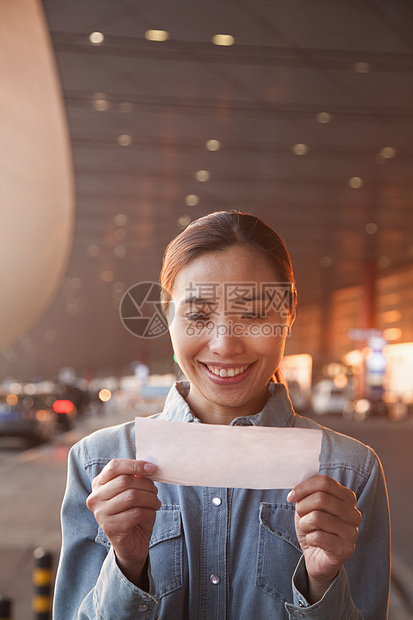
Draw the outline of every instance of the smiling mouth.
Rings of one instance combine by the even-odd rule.
[[[205,364],[205,365],[209,371],[217,376],[222,377],[232,377],[237,376],[244,373],[252,364],[245,364],[247,365],[232,368],[230,367],[226,368],[222,368],[222,367]]]

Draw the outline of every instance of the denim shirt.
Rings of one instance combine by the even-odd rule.
[[[53,620],[302,620],[385,620],[387,616],[389,586],[390,542],[387,492],[380,462],[372,449],[355,440],[324,428],[319,472],[330,476],[355,492],[362,517],[355,553],[345,564],[321,600],[311,605],[306,598],[307,580],[304,559],[296,535],[294,523],[294,506],[286,501],[288,490],[260,490],[190,487],[157,483],[162,506],[157,513],[151,541],[148,567],[149,589],[145,592],[128,581],[118,567],[109,541],[85,503],[94,478],[112,458],[135,458],[134,422],[130,422],[95,432],[75,445],[69,454],[68,481],[62,508],[62,548],[56,582]],[[231,425],[255,425],[284,427],[321,428],[317,423],[294,413],[285,388],[282,384],[270,384],[271,396],[259,414],[234,419]],[[159,419],[188,423],[198,422],[184,399],[190,389],[187,381],[173,385]]]

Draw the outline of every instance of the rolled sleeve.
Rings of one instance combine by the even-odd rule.
[[[98,617],[104,620],[130,620],[130,618],[139,618],[139,620],[156,620],[159,601],[156,597],[142,590],[127,580],[117,565],[116,558],[112,548],[108,554],[103,564],[94,590],[93,601]],[[154,589],[151,576],[149,576],[150,586],[150,590]]]
[[[351,598],[349,584],[345,569],[341,568],[337,576],[321,599],[314,604],[310,604],[303,593],[307,588],[307,577],[304,558],[302,555],[293,576],[292,584],[293,592],[293,604],[286,603],[285,607],[289,615],[290,620],[308,619],[309,620],[331,620],[332,617],[336,620],[363,620],[363,616],[355,606]]]

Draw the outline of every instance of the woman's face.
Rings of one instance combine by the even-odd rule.
[[[193,260],[178,273],[173,289],[174,317],[170,325],[170,333],[175,354],[179,364],[191,385],[187,400],[193,411],[203,422],[216,423],[228,423],[236,417],[260,412],[268,397],[267,383],[279,365],[283,355],[288,328],[294,318],[292,310],[288,304],[287,287],[279,281],[274,269],[262,254],[256,250],[237,245],[220,252],[206,253]]]

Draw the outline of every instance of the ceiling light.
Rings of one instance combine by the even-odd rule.
[[[210,151],[215,151],[219,150],[220,146],[220,142],[217,140],[213,139],[206,141],[206,148]]]
[[[129,135],[125,134],[118,136],[118,141],[119,145],[124,146],[128,146],[130,145],[132,141],[132,137]]]
[[[184,228],[189,225],[191,221],[191,217],[187,215],[183,215],[178,218],[177,222],[180,227]]]
[[[205,182],[209,180],[210,176],[209,172],[205,170],[200,170],[196,172],[195,176],[196,180],[200,181],[201,182]]]
[[[217,34],[212,37],[212,41],[215,45],[222,46],[231,46],[234,44],[235,40],[233,36],[232,35],[222,34]]]
[[[370,70],[370,64],[366,62],[358,62],[354,64],[354,71],[358,73],[368,73]]]
[[[100,111],[107,111],[109,107],[109,102],[105,99],[95,99],[93,103],[93,106],[95,110]]]
[[[191,206],[197,206],[199,203],[199,197],[196,195],[191,194],[186,196],[185,201],[186,205]]]
[[[150,41],[165,41],[169,39],[169,34],[167,31],[161,30],[155,30],[151,29],[145,32],[145,38]]]
[[[363,182],[361,178],[359,177],[353,177],[349,180],[349,184],[352,188],[356,189],[361,187]]]
[[[126,225],[128,221],[128,217],[126,215],[122,214],[117,214],[114,219],[116,225],[118,226],[122,226]]]
[[[370,222],[365,226],[365,230],[367,234],[374,234],[377,232],[378,228],[377,224]]]
[[[383,147],[380,153],[381,157],[385,158],[386,159],[390,159],[396,156],[396,150],[392,147]]]
[[[126,249],[124,245],[122,244],[117,244],[114,249],[114,253],[116,257],[120,258],[124,257],[126,253]]]
[[[331,115],[329,113],[325,112],[320,112],[317,117],[318,122],[323,124],[328,123],[329,123],[331,119]]]
[[[100,32],[92,32],[89,36],[90,43],[91,43],[94,45],[100,45],[104,40],[104,35]]]
[[[306,154],[308,150],[308,146],[304,144],[295,144],[293,147],[293,152],[297,155],[302,155]]]

